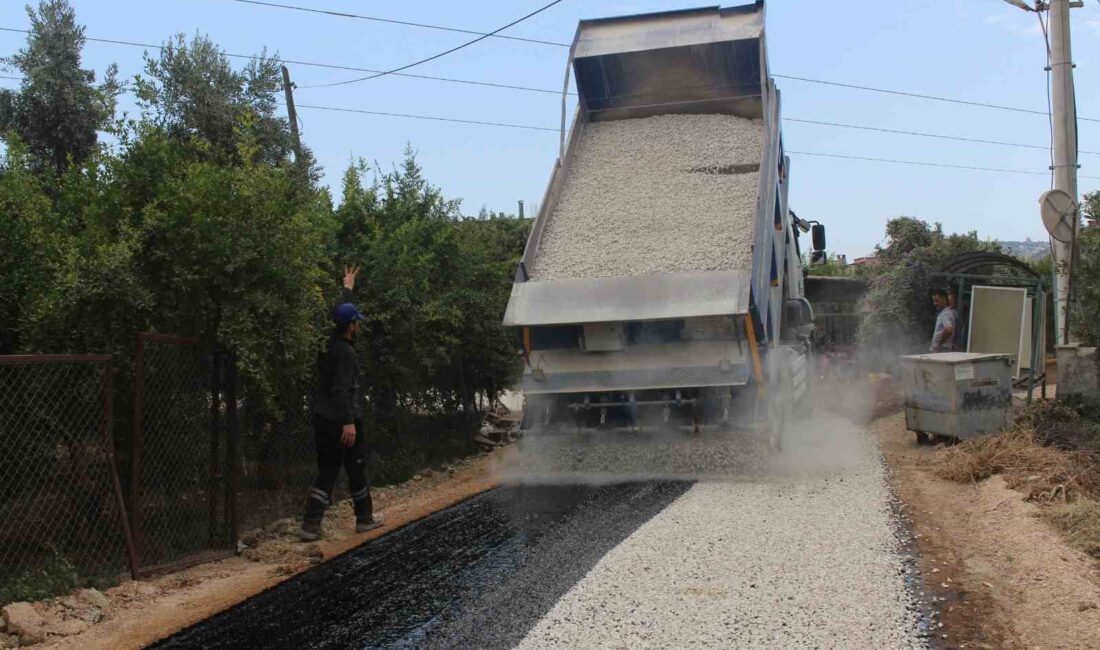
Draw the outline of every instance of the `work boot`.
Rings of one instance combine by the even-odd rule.
[[[299,540],[306,542],[318,541],[322,536],[321,522],[317,521],[303,521],[302,525],[298,533]]]
[[[382,526],[384,522],[384,517],[380,514],[374,514],[370,520],[357,520],[355,530],[357,534],[364,533]]]

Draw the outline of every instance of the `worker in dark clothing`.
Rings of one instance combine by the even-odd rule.
[[[356,533],[366,532],[382,525],[382,517],[374,515],[365,469],[365,451],[358,358],[353,343],[364,317],[350,300],[358,268],[346,269],[340,304],[333,311],[334,331],[325,351],[319,357],[317,391],[313,416],[318,467],[318,476],[310,490],[299,536],[304,541],[313,541],[322,537],[321,523],[326,507],[331,504],[333,492],[341,466],[347,473],[356,519]]]

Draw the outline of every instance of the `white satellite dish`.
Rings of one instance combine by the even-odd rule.
[[[1043,193],[1040,197],[1041,216],[1044,226],[1052,238],[1060,242],[1070,243],[1074,236],[1074,222],[1077,217],[1077,202],[1066,192],[1059,189],[1053,189]]]

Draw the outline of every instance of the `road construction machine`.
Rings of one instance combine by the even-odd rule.
[[[809,400],[812,308],[805,298],[801,237],[811,232],[816,255],[824,249],[824,228],[799,219],[787,206],[791,167],[780,128],[780,94],[768,70],[763,1],[743,6],[706,8],[580,21],[570,50],[563,93],[560,149],[515,277],[503,324],[520,332],[524,359],[525,428],[556,424],[617,427],[730,425],[733,421],[765,426],[777,446],[786,421],[805,407]],[[570,128],[566,128],[570,78],[575,79],[577,101]]]

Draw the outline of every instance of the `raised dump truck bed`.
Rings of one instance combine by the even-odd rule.
[[[723,114],[689,115],[673,114],[585,124],[554,210],[548,214],[538,248],[533,252],[529,278],[532,282],[716,271],[750,270],[759,184],[759,168],[764,135],[762,122]]]
[[[572,125],[566,135],[564,94],[561,151],[520,264],[504,321],[506,325],[522,328],[527,364],[522,385],[527,396],[544,396],[548,415],[563,404],[577,410],[595,404],[701,404],[707,395],[727,404],[746,383],[775,383],[786,372],[776,365],[785,311],[802,298],[802,276],[797,241],[786,203],[789,164],[783,154],[779,125],[779,97],[768,74],[762,1],[741,7],[700,9],[580,21],[570,55],[570,72],[575,76],[579,102]]]

